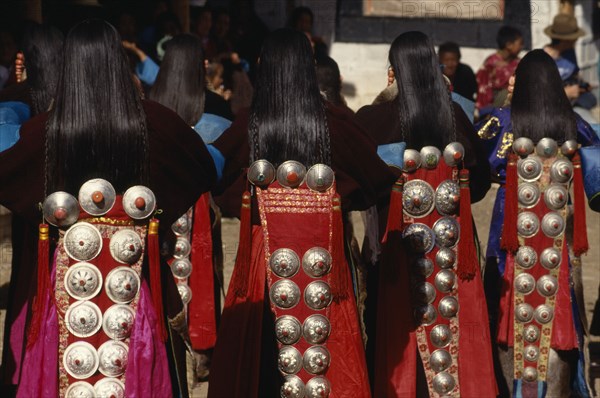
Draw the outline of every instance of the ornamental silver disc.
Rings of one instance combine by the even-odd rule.
[[[538,218],[535,213],[527,211],[519,213],[517,220],[517,229],[519,234],[523,237],[531,237],[538,232],[540,223]]]
[[[143,243],[138,233],[131,229],[122,229],[113,235],[110,240],[109,246],[111,255],[114,260],[122,264],[128,264],[130,265],[136,263],[142,255],[143,251]]]
[[[534,382],[537,380],[538,376],[537,369],[534,367],[525,367],[523,371],[523,380],[527,381],[528,382]]]
[[[172,224],[171,228],[175,235],[177,236],[181,236],[185,235],[189,233],[191,229],[191,223],[187,213],[183,215],[180,218]]]
[[[305,351],[303,357],[303,367],[308,373],[317,375],[324,374],[327,370],[331,361],[331,357],[329,351],[323,346],[312,346]]]
[[[403,235],[403,239],[407,242],[414,253],[423,254],[430,252],[435,245],[435,236],[432,230],[427,225],[420,223],[414,223],[405,228]]]
[[[135,298],[140,288],[140,278],[136,271],[129,267],[125,266],[119,266],[110,271],[106,277],[105,288],[106,293],[113,302],[120,304],[126,304]]]
[[[300,267],[300,261],[298,255],[291,249],[285,248],[281,248],[274,251],[269,259],[269,264],[271,269],[277,276],[282,277],[290,277],[296,274]]]
[[[189,240],[183,237],[178,237],[175,244],[173,256],[178,259],[184,258],[189,256],[191,252],[191,246]]]
[[[439,219],[435,222],[432,228],[436,238],[436,244],[440,247],[451,248],[455,246],[458,242],[460,235],[460,228],[459,224],[455,218],[446,216]]]
[[[46,197],[42,205],[44,219],[53,226],[62,227],[67,227],[76,222],[79,217],[79,205],[75,197],[66,192],[60,191],[59,192],[55,192]]]
[[[515,313],[515,317],[518,322],[526,323],[531,321],[533,318],[533,312],[534,312],[533,308],[530,304],[526,303],[521,303],[516,306],[514,311]]]
[[[311,190],[319,192],[324,192],[332,187],[335,179],[333,170],[328,166],[324,164],[315,164],[307,170],[306,181],[307,185]]]
[[[321,376],[317,376],[309,380],[306,384],[306,398],[326,398],[330,396],[331,390],[331,384],[326,378]]]
[[[98,368],[99,364],[98,354],[95,348],[89,343],[82,341],[78,341],[69,345],[65,350],[63,357],[63,365],[68,374],[74,378],[79,380],[88,378],[94,374]]]
[[[65,398],[96,398],[97,395],[93,386],[87,382],[82,381],[78,381],[70,385],[67,389],[65,394]]]
[[[433,285],[427,282],[417,284],[413,291],[415,301],[420,305],[431,304],[435,300],[436,294],[435,287],[434,289]]]
[[[447,248],[440,248],[436,254],[435,260],[438,266],[443,269],[452,269],[456,261],[456,254],[454,250]]]
[[[555,295],[557,291],[558,287],[558,281],[554,276],[550,275],[543,275],[538,279],[537,284],[537,290],[539,294],[545,297],[551,297]]]
[[[422,166],[428,169],[432,169],[436,168],[442,155],[440,150],[436,147],[432,146],[424,146],[420,151],[421,158],[422,162]]]
[[[545,304],[541,304],[536,308],[534,313],[534,317],[537,322],[541,324],[545,324],[549,322],[553,319],[554,314],[554,310],[552,308]]]
[[[518,176],[523,180],[527,182],[532,182],[537,180],[541,175],[543,170],[543,166],[541,161],[536,157],[528,157],[524,159],[519,159],[517,162],[517,168]]]
[[[192,298],[192,291],[190,287],[186,284],[182,283],[178,283],[177,285],[177,289],[183,303],[184,305],[188,305]]]
[[[173,275],[177,278],[182,279],[186,279],[191,275],[192,271],[192,264],[186,257],[181,259],[175,259],[171,264],[171,270]]]
[[[563,218],[559,213],[555,212],[551,212],[546,214],[543,218],[541,223],[542,229],[545,235],[551,238],[555,238],[563,233],[565,229],[565,222]]]
[[[525,269],[529,269],[533,267],[537,261],[537,255],[535,251],[536,250],[529,246],[520,246],[517,252],[516,257],[516,263],[521,267]]]
[[[413,149],[406,149],[404,153],[403,166],[403,171],[408,173],[412,173],[418,169],[421,165],[421,156],[419,152]]]
[[[437,373],[446,370],[451,366],[452,362],[452,358],[450,354],[447,350],[443,349],[437,349],[431,354],[430,359],[430,365],[432,370]]]
[[[540,255],[540,263],[545,269],[551,270],[555,268],[560,265],[561,261],[561,255],[560,251],[552,247],[544,249]]]
[[[99,307],[94,303],[90,301],[76,301],[69,306],[65,315],[65,323],[69,332],[75,336],[85,338],[93,335],[100,330],[102,323],[102,313]]]
[[[440,324],[433,327],[430,333],[430,339],[433,345],[438,348],[442,348],[446,347],[451,343],[452,337],[452,333],[448,325]]]
[[[553,162],[550,168],[550,177],[552,182],[563,184],[568,183],[572,179],[574,170],[573,165],[568,159],[560,158]]]
[[[284,381],[284,382],[280,390],[280,398],[305,398],[305,388],[304,384],[301,379],[297,376],[293,375],[286,375]]]
[[[445,293],[450,293],[454,288],[456,281],[456,274],[452,271],[448,269],[445,269],[440,271],[436,274],[434,283],[436,287],[440,292]]]
[[[444,180],[437,188],[435,192],[435,208],[441,215],[445,215],[447,216],[456,214],[458,210],[460,202],[460,187],[455,181],[449,180]]]
[[[437,311],[433,305],[429,304],[430,305],[417,307],[414,311],[414,316],[417,323],[424,326],[428,326],[432,324],[436,321],[437,317]]]
[[[526,157],[534,151],[534,145],[533,141],[529,138],[525,137],[518,137],[514,142],[512,146],[514,152],[521,157]]]
[[[456,384],[454,377],[447,372],[443,371],[445,372],[441,372],[434,376],[432,383],[434,391],[441,395],[443,394],[447,394],[455,388]]]
[[[518,193],[517,195],[519,204],[524,208],[531,208],[535,206],[539,202],[541,194],[538,186],[534,183],[521,183],[518,187]]]
[[[130,336],[130,334],[133,328],[135,317],[135,312],[129,305],[115,304],[110,307],[104,314],[103,318],[102,327],[104,333],[112,339],[117,340],[122,340]]]
[[[419,257],[414,259],[413,264],[413,269],[416,275],[421,276],[425,278],[429,277],[434,271],[434,267],[433,262],[429,259],[425,257]]]
[[[96,257],[100,252],[102,248],[102,238],[98,229],[91,224],[84,222],[78,222],[69,228],[64,235],[64,248],[68,256],[78,261],[89,261]]]
[[[552,138],[544,137],[537,143],[536,148],[536,154],[541,157],[548,158],[556,156],[558,152],[558,146],[556,141]]]
[[[275,330],[276,336],[279,342],[286,345],[290,345],[294,344],[299,341],[302,334],[302,327],[299,320],[292,316],[286,315],[278,318],[275,323]]]
[[[566,140],[561,147],[561,152],[564,156],[571,157],[575,154],[578,148],[578,144],[576,140]]]
[[[99,363],[98,370],[104,375],[108,377],[117,377],[125,373],[127,367],[128,357],[128,346],[124,343],[119,341],[109,340],[102,344],[98,349]]]
[[[544,194],[544,201],[547,207],[552,210],[561,210],[567,203],[568,197],[568,193],[566,189],[563,185],[555,184],[551,184],[546,190]]]
[[[78,198],[81,208],[87,213],[93,216],[101,216],[109,212],[115,204],[116,198],[116,193],[114,188],[111,183],[103,179],[98,178],[89,180],[82,185],[79,191]]]
[[[93,264],[85,262],[79,262],[69,267],[64,278],[65,289],[70,296],[77,300],[88,300],[96,296],[102,288],[103,279],[100,270]]]
[[[443,152],[443,157],[445,162],[449,167],[453,167],[458,165],[464,158],[465,149],[463,145],[459,142],[450,142],[445,148]]]
[[[331,304],[332,298],[331,290],[330,285],[323,281],[314,281],[307,285],[304,291],[304,298],[305,304],[309,307],[314,310],[320,310],[325,308]]]
[[[530,362],[534,362],[538,360],[539,354],[539,348],[536,346],[532,345],[528,345],[524,347],[524,354],[525,360],[526,360]]]
[[[125,388],[124,383],[120,380],[116,378],[103,378],[98,381],[94,386],[95,391],[98,398],[125,398]]]
[[[122,200],[124,211],[132,218],[138,220],[145,219],[153,214],[156,208],[156,199],[154,193],[148,188],[139,184],[138,186],[134,186],[128,189],[123,196]]]
[[[515,277],[514,284],[516,291],[524,295],[527,295],[533,292],[535,289],[536,284],[535,279],[531,274],[526,273],[522,273]]]
[[[539,340],[540,334],[540,330],[536,325],[532,324],[525,326],[523,333],[524,340],[529,343],[534,343]]]
[[[288,279],[282,279],[272,284],[269,295],[272,303],[278,307],[286,309],[291,308],[295,306],[299,303],[301,294],[300,290],[297,284],[292,281]]]
[[[247,178],[250,183],[256,186],[262,187],[266,187],[274,181],[276,172],[274,167],[268,160],[260,159],[253,162],[248,169]]]
[[[434,191],[430,184],[422,180],[417,179],[408,181],[404,184],[402,200],[403,202],[403,211],[408,215],[415,218],[423,217],[431,213],[434,207]]]
[[[439,301],[438,308],[439,312],[442,317],[448,319],[452,318],[456,316],[459,310],[459,304],[457,299],[453,296],[446,296]]]
[[[291,188],[295,188],[301,185],[304,181],[306,174],[306,167],[301,163],[296,161],[290,160],[282,163],[277,169],[276,175],[277,180],[281,186]]]
[[[292,346],[287,345],[282,347],[279,351],[278,358],[278,367],[281,372],[285,374],[295,374],[299,372],[302,368],[302,356],[298,350]]]
[[[330,253],[326,249],[319,247],[314,247],[308,250],[307,250],[303,257],[302,262],[302,266],[305,273],[311,277],[316,278],[322,277],[322,276],[327,274],[330,270],[332,265],[332,257]]]
[[[325,342],[328,337],[330,333],[331,328],[330,323],[326,317],[317,313],[306,318],[303,325],[303,335],[305,340],[310,344],[321,344]]]

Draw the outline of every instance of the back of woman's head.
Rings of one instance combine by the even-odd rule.
[[[72,28],[65,41],[63,64],[57,88],[55,104],[49,116],[47,134],[47,167],[48,189],[65,189],[70,192],[74,191],[89,178],[104,178],[112,182],[119,192],[135,183],[147,183],[147,131],[140,97],[133,80],[119,35],[113,26],[103,20],[86,20]]]
[[[318,87],[312,48],[306,34],[289,29],[278,29],[265,39],[260,55],[249,127],[252,146],[252,158],[265,158],[277,165],[286,160],[297,160],[308,166],[317,162],[330,163],[329,144],[329,135],[323,101]]]
[[[424,146],[432,145],[442,149],[447,143],[456,140],[454,114],[450,94],[446,84],[433,46],[428,36],[421,32],[415,31],[403,33],[393,41],[389,53],[389,61],[394,71],[398,92],[397,102],[400,131],[400,138],[406,141],[409,148],[419,149]]]
[[[515,137],[530,137],[535,143],[544,137],[550,137],[560,142],[576,138],[576,119],[570,103],[564,91],[563,84],[554,60],[542,50],[532,50],[520,62],[515,73],[515,83],[511,106],[511,118],[513,126],[513,133]]]
[[[190,125],[195,125],[201,117],[204,110],[205,96],[205,78],[204,57],[201,40],[196,36],[188,34],[182,34],[176,36],[167,43],[166,50],[157,79],[150,91],[149,98],[173,110]]]
[[[35,115],[45,111],[49,108],[56,89],[62,63],[63,45],[64,38],[61,32],[54,27],[32,23],[25,30],[22,40],[21,49],[24,55],[27,72],[27,81],[31,91],[32,107],[32,114]]]

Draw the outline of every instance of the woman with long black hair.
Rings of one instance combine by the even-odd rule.
[[[343,242],[342,211],[368,208],[387,195],[394,177],[385,164],[378,159],[374,145],[355,124],[348,113],[326,104],[319,92],[311,46],[304,34],[288,29],[272,32],[263,44],[258,68],[256,89],[251,109],[240,113],[231,127],[213,144],[227,159],[223,178],[226,185],[233,183],[240,187],[235,200],[223,201],[241,209],[240,243],[235,266],[225,304],[212,363],[209,390],[209,397],[249,396],[329,396],[370,396],[363,348],[350,272],[344,255]],[[244,186],[250,187],[242,196]]]
[[[374,395],[380,397],[403,397],[451,395],[495,397],[496,393],[485,302],[470,208],[471,202],[482,199],[490,186],[489,169],[481,153],[474,129],[458,104],[453,103],[430,39],[422,32],[406,32],[397,37],[391,45],[389,59],[398,93],[396,97],[384,102],[362,108],[357,114],[359,121],[380,146],[404,142],[407,148],[397,165],[403,171],[393,188],[389,207],[379,207],[379,233],[384,243],[378,263],[370,269],[371,273],[367,309]],[[385,159],[390,164],[396,159]]]
[[[37,291],[28,331],[22,377],[17,396],[43,396],[48,397],[88,395],[169,396],[186,392],[185,375],[180,368],[169,367],[165,342],[167,334],[163,313],[160,258],[158,237],[214,183],[216,175],[214,164],[201,139],[173,112],[156,103],[141,100],[128,67],[121,41],[114,27],[102,20],[87,20],[73,27],[66,38],[63,62],[53,107],[22,126],[20,141],[0,155],[0,203],[35,225],[42,219],[38,247]],[[181,322],[181,301],[168,299],[166,310],[170,319],[168,337],[173,342]],[[162,278],[166,282],[165,293],[175,291],[172,279]],[[58,228],[49,228],[47,222]]]
[[[574,113],[563,88],[559,73],[553,60],[542,50],[533,50],[524,57],[516,69],[513,94],[510,107],[495,109],[487,120],[480,122],[479,136],[486,147],[493,178],[500,184],[493,212],[487,249],[486,287],[492,330],[496,337],[499,361],[496,371],[502,395],[519,394],[527,396],[533,388],[541,393],[533,396],[564,396],[574,393],[580,396],[589,396],[584,376],[577,371],[582,345],[581,335],[582,325],[575,300],[579,296],[570,290],[570,279],[579,279],[579,258],[588,248],[580,161],[577,147],[600,143],[590,126]],[[573,237],[567,237],[565,231],[568,194],[572,179],[574,188]],[[569,257],[570,248],[575,257]]]

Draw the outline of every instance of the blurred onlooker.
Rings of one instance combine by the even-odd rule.
[[[120,35],[123,40],[132,41],[130,42],[136,41],[137,35],[137,24],[135,16],[128,12],[123,12],[118,15],[116,27]]]
[[[346,102],[341,93],[342,85],[342,80],[338,64],[334,59],[328,56],[326,56],[317,58],[316,68],[316,72],[319,89],[326,99],[326,100],[351,112],[355,113],[347,106]]]
[[[591,91],[590,85],[579,77],[579,69],[574,48],[577,39],[587,34],[583,29],[579,28],[575,17],[569,14],[559,14],[554,17],[552,25],[545,28],[544,33],[552,39],[551,43],[545,46],[544,49],[555,61],[564,85],[567,96],[578,112],[585,114],[597,104],[597,100]],[[597,120],[592,122],[597,123]]]
[[[216,47],[210,34],[211,32],[213,17],[212,10],[207,7],[201,7],[197,8],[192,8],[192,14],[191,33],[197,35],[201,40],[204,53],[206,59],[212,59],[217,53]]]
[[[443,66],[443,73],[450,81],[453,87],[453,91],[470,100],[474,101],[477,90],[477,82],[473,70],[467,65],[460,62],[461,54],[459,46],[453,42],[446,42],[440,45],[438,52],[439,61]]]
[[[12,70],[12,65],[17,49],[16,43],[13,36],[10,32],[6,31],[0,31],[0,89],[2,89],[9,79],[10,75],[10,70]]]
[[[328,52],[327,46],[321,37],[315,36],[313,31],[314,21],[314,14],[310,8],[304,6],[300,6],[293,9],[287,23],[288,27],[305,33],[311,41],[316,58],[324,56],[327,56]]]
[[[267,27],[254,10],[254,2],[251,0],[232,0],[230,3],[231,31],[235,51],[239,54],[239,57],[248,61],[249,65],[249,74],[252,79],[254,72],[263,41],[269,31]]]
[[[211,37],[215,44],[217,54],[228,54],[234,51],[230,27],[231,29],[231,18],[226,9],[216,9],[213,14],[213,24],[211,33]]]
[[[520,30],[509,26],[504,26],[499,29],[496,39],[498,47],[497,52],[493,54],[486,59],[476,75],[478,90],[476,105],[480,117],[488,113],[495,107],[499,107],[503,105],[506,99],[509,80],[514,73],[520,59],[518,56],[523,48],[523,36]]]

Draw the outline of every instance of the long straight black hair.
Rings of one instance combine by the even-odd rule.
[[[86,20],[72,28],[65,40],[63,65],[57,88],[55,103],[48,120],[46,142],[46,193],[61,189],[75,194],[82,183],[91,178],[105,178],[113,184],[120,193],[132,184],[147,184],[148,144],[146,122],[141,100],[133,80],[119,35],[113,26],[103,20]]]
[[[32,23],[27,28],[22,39],[21,49],[24,55],[27,72],[27,84],[29,85],[32,104],[31,115],[36,115],[48,110],[55,93],[62,63],[63,47],[64,38],[62,33],[57,29],[51,26]]]
[[[576,139],[576,119],[575,114],[565,93],[559,73],[554,60],[541,49],[531,51],[520,61],[515,73],[515,83],[511,106],[511,116],[514,137],[529,137],[536,143],[543,137],[553,138],[560,143],[570,139]]]
[[[279,29],[270,34],[263,43],[258,66],[255,91],[251,107],[249,130],[249,137],[252,159],[264,158],[277,165],[286,160],[296,160],[307,166],[317,163],[330,164],[330,140],[323,99],[319,91],[312,48],[305,34],[289,29]]]
[[[166,50],[157,79],[149,93],[149,98],[173,110],[190,125],[195,125],[200,119],[204,111],[205,97],[205,79],[204,56],[201,40],[196,36],[188,34],[180,34],[172,38],[166,45]]]
[[[406,141],[408,147],[418,150],[424,146],[431,145],[442,149],[448,143],[456,140],[456,131],[454,113],[450,92],[446,84],[433,46],[428,36],[418,31],[412,31],[401,34],[393,41],[389,53],[389,61],[393,69],[398,90],[396,101],[397,105],[401,138]]]

